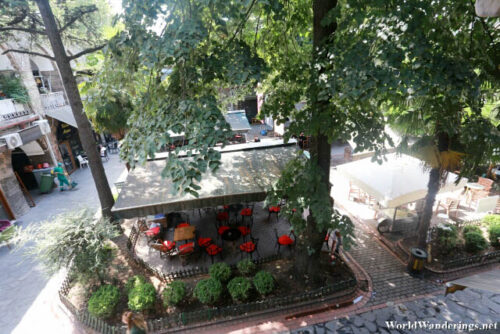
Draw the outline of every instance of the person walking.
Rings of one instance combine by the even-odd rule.
[[[75,182],[70,182],[68,178],[69,177],[68,175],[63,168],[63,164],[59,162],[57,167],[55,167],[52,171],[52,173],[56,175],[58,179],[60,190],[60,191],[64,191],[64,185],[68,185],[68,190],[70,190],[75,187],[76,187],[77,183]]]
[[[340,260],[340,252],[342,244],[342,237],[340,233],[340,231],[336,230],[335,229],[333,237],[333,241],[331,250],[330,257],[333,264],[338,257]]]
[[[147,332],[147,325],[144,319],[141,315],[134,314],[134,313],[130,311],[127,311],[123,313],[122,317],[122,321],[126,326],[127,324],[127,334],[146,334]]]

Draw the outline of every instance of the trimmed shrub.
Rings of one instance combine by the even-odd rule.
[[[231,280],[227,286],[229,292],[233,300],[244,301],[248,299],[250,295],[250,291],[252,286],[250,280],[244,277],[236,277],[232,279]]]
[[[221,262],[219,263],[213,264],[209,269],[209,273],[211,277],[222,282],[226,282],[230,279],[231,275],[231,270],[230,266],[225,263]]]
[[[499,239],[500,237],[500,224],[491,224],[488,229],[489,239],[492,246],[499,247],[500,245]]]
[[[463,228],[463,233],[464,235],[470,232],[473,232],[482,233],[482,232],[479,226],[472,225],[468,225]]]
[[[245,259],[240,261],[237,263],[237,268],[239,272],[243,275],[247,276],[251,275],[255,272],[256,268],[256,266],[254,262],[251,260],[249,259]]]
[[[500,225],[500,215],[496,214],[489,214],[491,215],[487,215],[482,219],[482,223],[489,226],[494,225]]]
[[[457,227],[451,224],[445,224],[443,225],[438,225],[438,239],[440,247],[442,247],[444,251],[448,252],[456,247],[458,240],[458,232]]]
[[[126,294],[129,294],[131,290],[140,285],[143,284],[147,283],[147,281],[145,277],[141,275],[137,275],[128,279],[126,284],[125,285],[125,290]]]
[[[97,317],[102,318],[107,318],[113,315],[114,310],[119,301],[120,293],[118,287],[111,285],[103,285],[96,291],[92,295],[89,300],[88,305],[88,309],[89,313]]]
[[[198,282],[194,290],[193,294],[201,303],[211,305],[218,301],[222,293],[222,285],[220,281],[214,278],[210,278],[208,279],[202,280]]]
[[[165,287],[162,294],[163,296],[163,302],[165,307],[169,306],[173,306],[179,304],[183,300],[186,295],[186,287],[184,282],[180,281],[173,281]]]
[[[259,271],[255,276],[253,279],[253,283],[257,291],[262,295],[266,295],[273,291],[275,286],[274,278],[273,277],[269,272],[265,271]]]
[[[465,243],[465,249],[469,252],[477,252],[483,250],[488,247],[488,243],[486,239],[483,237],[482,233],[474,232],[469,232],[464,235]]]
[[[135,311],[141,311],[151,309],[154,305],[156,298],[156,291],[154,287],[151,283],[144,283],[136,286],[129,292],[128,297],[128,306],[130,310]]]

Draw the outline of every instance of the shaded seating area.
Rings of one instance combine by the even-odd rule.
[[[255,259],[277,254],[273,232],[273,228],[289,231],[289,224],[283,219],[278,219],[279,209],[276,213],[276,219],[269,220],[269,208],[263,205],[268,187],[280,176],[282,168],[294,156],[295,146],[288,145],[277,147],[222,153],[221,166],[214,174],[207,173],[199,184],[201,188],[198,197],[188,194],[176,194],[169,179],[162,179],[160,175],[165,162],[157,160],[147,162],[145,166],[139,167],[130,172],[113,210],[115,214],[126,219],[126,229],[135,226],[141,230],[143,236],[138,239],[135,253],[144,260],[165,272],[169,272],[191,267],[207,266],[220,260],[234,265],[242,258],[249,257]]]

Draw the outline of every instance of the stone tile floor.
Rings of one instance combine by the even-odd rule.
[[[328,333],[351,334],[378,333],[382,334],[411,333],[461,333],[470,332],[469,328],[485,333],[500,333],[500,295],[480,290],[466,289],[446,296],[439,295],[404,303],[388,303],[386,307],[363,313],[349,316],[297,329],[290,331],[294,334],[319,334]],[[466,326],[457,330],[438,327],[448,325]],[[483,330],[483,325],[489,326],[488,330]],[[410,329],[408,324],[412,325]]]

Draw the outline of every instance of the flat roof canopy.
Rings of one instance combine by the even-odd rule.
[[[251,127],[246,116],[245,110],[238,110],[234,111],[228,111],[224,116],[226,120],[226,121],[234,132],[247,132],[252,129],[251,128]]]
[[[201,187],[198,199],[190,194],[180,194],[175,192],[170,178],[162,178],[161,173],[165,165],[165,160],[148,161],[144,166],[139,166],[130,172],[112,211],[122,218],[130,218],[162,213],[208,207],[245,202],[260,201],[264,200],[269,186],[279,178],[285,165],[293,156],[297,148],[293,145],[222,153],[220,167],[214,174],[210,172],[205,173],[199,185]]]
[[[387,208],[394,208],[404,204],[413,202],[426,197],[430,169],[425,166],[423,161],[408,155],[392,153],[385,156],[387,160],[381,164],[371,161],[371,157],[337,166],[337,171],[343,176],[349,179],[350,182],[363,190],[373,197],[383,206]],[[462,178],[457,186],[455,183],[458,176],[453,173],[448,173],[447,179],[440,189],[440,192],[453,191],[464,187],[468,179]]]
[[[465,286],[471,288],[489,291],[496,293],[500,293],[500,269],[498,269],[466,277],[455,280],[449,283]]]

